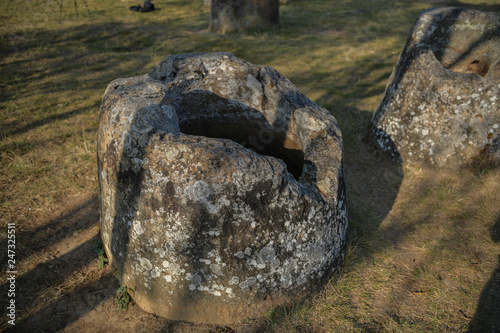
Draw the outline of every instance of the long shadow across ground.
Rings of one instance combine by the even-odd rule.
[[[500,332],[500,253],[498,256],[498,265],[496,269],[482,291],[476,311],[469,327],[468,332]],[[496,243],[500,243],[500,215],[495,224],[491,229],[491,240]]]

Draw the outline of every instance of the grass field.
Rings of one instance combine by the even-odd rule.
[[[61,16],[58,0],[0,1],[0,214],[1,292],[0,329],[8,329],[7,304],[7,223],[16,224],[16,327],[27,332],[107,332],[124,331],[149,332],[230,331],[226,329],[171,322],[144,312],[133,304],[128,311],[117,311],[115,290],[118,286],[109,267],[97,271],[97,255],[90,249],[99,236],[96,165],[96,136],[100,103],[107,84],[115,78],[140,75],[150,72],[166,55],[196,52],[227,51],[252,63],[272,66],[282,73],[313,101],[331,111],[338,121],[344,138],[350,226],[347,256],[344,265],[322,292],[298,304],[273,310],[260,325],[271,332],[500,332],[500,169],[447,171],[428,169],[412,164],[397,165],[380,156],[365,140],[372,112],[381,98],[386,84],[411,27],[422,10],[439,6],[461,6],[500,13],[500,7],[494,0],[442,1],[321,0],[295,0],[280,8],[280,29],[221,35],[207,31],[209,8],[200,0],[155,0],[156,12],[144,14],[129,11],[128,7],[138,3],[132,0],[86,0],[91,18],[82,0],[74,2],[64,0]]]

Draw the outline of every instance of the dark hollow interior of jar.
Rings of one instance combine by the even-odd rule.
[[[288,139],[282,134],[273,130],[271,126],[266,126],[258,122],[252,123],[247,121],[243,122],[237,122],[229,120],[224,121],[212,119],[198,119],[194,120],[187,120],[179,122],[180,131],[185,134],[215,138],[228,139],[233,141],[259,154],[274,157],[282,160],[286,164],[288,172],[293,175],[295,179],[299,179],[302,173],[304,161],[304,153],[299,144]]]

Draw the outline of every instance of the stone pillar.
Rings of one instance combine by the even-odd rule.
[[[234,31],[244,31],[250,28],[277,28],[279,21],[279,0],[211,0],[210,24],[210,28],[213,32],[222,33],[222,34]]]

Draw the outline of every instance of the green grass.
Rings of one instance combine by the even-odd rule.
[[[382,96],[385,86],[412,25],[422,10],[439,5],[454,5],[499,12],[500,6],[493,1],[455,1],[442,3],[419,1],[296,0],[280,8],[280,28],[276,30],[258,30],[221,36],[208,32],[208,10],[201,0],[155,0],[159,11],[140,15],[127,9],[137,1],[87,0],[91,15],[90,19],[82,2],[78,1],[79,18],[72,2],[63,1],[62,23],[59,23],[59,1],[33,0],[29,2],[0,2],[0,220],[3,230],[6,223],[13,222],[27,231],[33,222],[51,216],[55,207],[77,193],[97,194],[96,159],[96,141],[100,102],[107,84],[116,78],[140,75],[150,72],[166,55],[193,52],[227,51],[253,63],[273,66],[287,77],[312,100],[331,111],[340,124],[344,138],[350,220],[349,245],[344,266],[321,293],[299,304],[271,311],[267,317],[270,332],[387,332],[490,331],[498,317],[499,237],[494,236],[500,222],[500,173],[498,169],[471,171],[444,172],[407,165],[400,167],[380,157],[365,141],[372,112]]]
[[[98,270],[99,270],[103,269],[105,265],[109,262],[109,260],[106,255],[103,245],[102,240],[100,240],[92,243],[92,248],[97,257],[98,265],[97,263]]]
[[[117,294],[116,303],[117,304],[119,309],[127,311],[129,307],[129,305],[133,303],[133,301],[131,293],[133,294],[133,289],[129,288],[125,285],[120,285],[120,286],[116,291]]]

